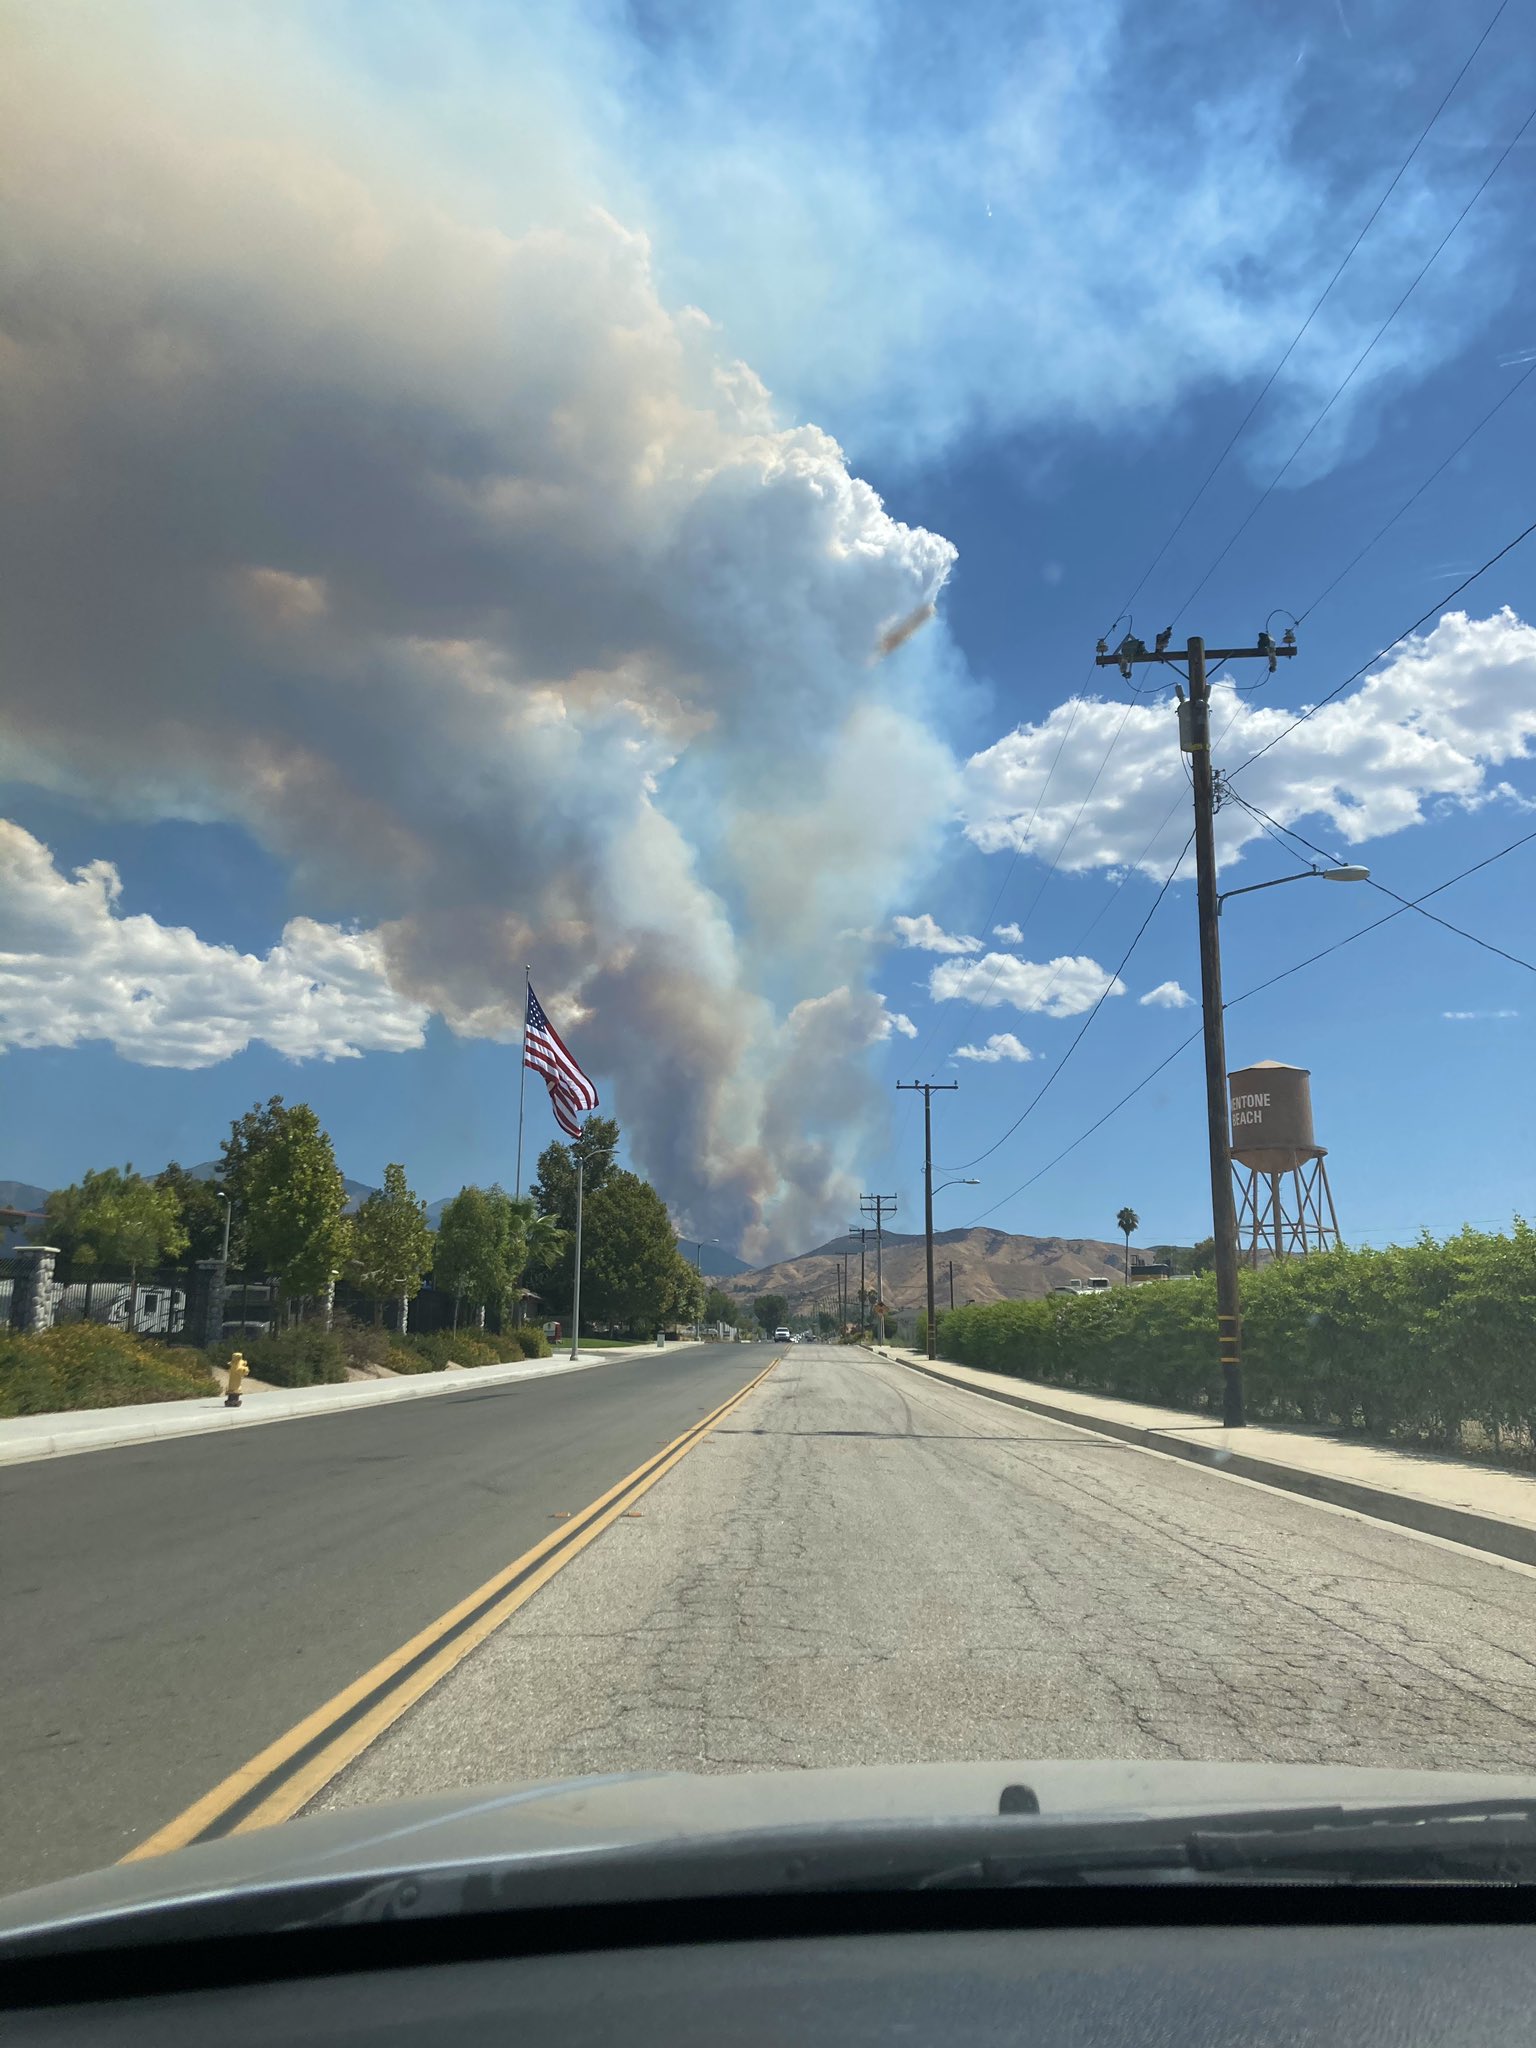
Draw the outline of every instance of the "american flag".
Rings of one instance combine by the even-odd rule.
[[[530,984],[528,988],[528,1000],[523,1065],[543,1076],[548,1089],[553,1113],[561,1128],[574,1139],[581,1135],[580,1114],[596,1109],[600,1103],[595,1087],[580,1068],[546,1016]]]

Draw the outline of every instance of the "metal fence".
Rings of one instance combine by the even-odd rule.
[[[44,1326],[88,1322],[118,1328],[142,1338],[201,1344],[217,1324],[217,1306],[205,1292],[213,1282],[205,1266],[145,1270],[109,1269],[58,1258],[44,1287]],[[278,1280],[233,1269],[224,1278],[222,1337],[237,1343],[265,1335],[278,1327],[284,1313]],[[446,1292],[433,1289],[429,1282],[409,1302],[407,1328],[425,1335],[475,1327],[479,1312]],[[0,1328],[21,1326],[36,1271],[24,1256],[0,1256]],[[342,1282],[335,1290],[333,1313],[363,1323],[398,1328],[400,1307],[393,1300],[380,1303]],[[320,1301],[291,1302],[289,1311],[308,1322],[323,1312]],[[500,1331],[500,1318],[491,1310],[484,1321],[488,1332]]]

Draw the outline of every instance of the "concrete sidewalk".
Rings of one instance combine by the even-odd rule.
[[[560,1357],[472,1368],[455,1366],[428,1373],[292,1389],[248,1390],[239,1409],[226,1408],[217,1389],[206,1398],[68,1411],[0,1420],[0,1466],[100,1449],[348,1411],[394,1401],[422,1398],[466,1388],[503,1385],[661,1355],[662,1346],[605,1351],[583,1349],[579,1362]]]
[[[1536,1566],[1536,1475],[1405,1448],[1361,1443],[1327,1432],[1253,1425],[1234,1431],[1185,1412],[1087,1394],[958,1365],[888,1346],[880,1354],[946,1383],[974,1390],[1041,1416],[1211,1467]]]

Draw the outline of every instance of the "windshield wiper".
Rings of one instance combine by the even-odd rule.
[[[1335,1805],[1163,1819],[1134,1818],[1070,1824],[1041,1821],[1038,1841],[1014,1834],[1006,1849],[932,1869],[918,1881],[923,1889],[1001,1888],[1146,1877],[1312,1878],[1334,1881],[1410,1881],[1536,1882],[1536,1800],[1517,1798],[1349,1808]]]
[[[1202,1872],[1359,1876],[1378,1881],[1461,1879],[1483,1882],[1536,1882],[1536,1800],[1441,1802],[1277,1816],[1272,1824],[1231,1827],[1218,1823],[1192,1830],[1187,1843],[1191,1867]]]

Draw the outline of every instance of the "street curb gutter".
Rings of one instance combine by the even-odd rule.
[[[1536,1528],[1296,1467],[1237,1451],[1197,1444],[1155,1428],[1122,1423],[1056,1403],[972,1385],[944,1371],[936,1362],[920,1363],[881,1352],[881,1356],[951,1387],[1016,1407],[1062,1423],[1357,1512],[1536,1567]]]
[[[160,1404],[153,1418],[139,1413],[116,1424],[104,1419],[97,1428],[60,1429],[6,1439],[5,1432],[17,1422],[60,1420],[83,1411],[60,1411],[58,1418],[16,1418],[0,1422],[0,1467],[87,1452],[323,1416],[345,1414],[382,1404],[485,1388],[518,1385],[545,1377],[580,1372],[658,1355],[656,1350],[635,1348],[570,1361],[506,1364],[327,1386],[246,1395],[241,1409],[226,1409],[215,1392],[206,1403],[198,1399]]]

